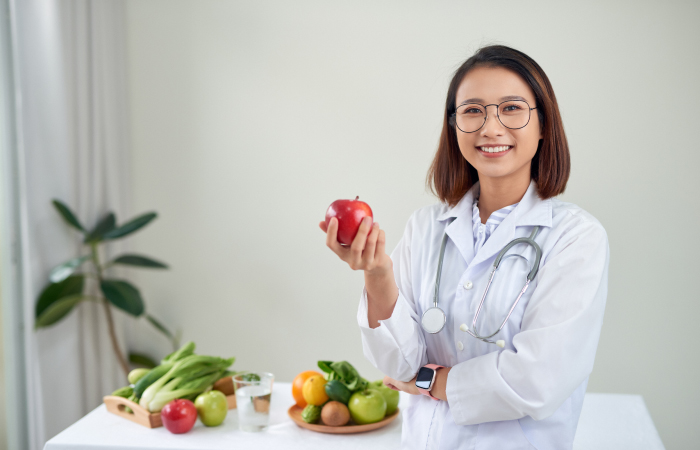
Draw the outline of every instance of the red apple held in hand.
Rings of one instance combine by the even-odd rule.
[[[337,241],[344,245],[350,245],[354,239],[364,217],[368,216],[373,220],[373,214],[371,208],[366,202],[359,201],[359,196],[352,200],[337,200],[332,203],[327,210],[325,218],[326,226],[328,226],[332,217],[336,217],[338,221],[338,226]]]
[[[164,406],[161,413],[162,422],[166,429],[175,434],[187,433],[194,425],[197,418],[197,411],[195,406],[192,401],[185,399],[175,399]]]

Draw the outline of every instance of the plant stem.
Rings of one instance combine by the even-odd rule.
[[[113,320],[111,312],[111,307],[108,301],[104,299],[103,303],[104,305],[108,323],[109,333],[112,344],[113,349],[117,357],[124,374],[128,376],[129,371],[129,366],[120,349],[119,348],[115,332]]]
[[[107,300],[108,299],[103,299],[103,304],[104,304],[110,338],[115,355],[125,375],[128,376],[129,370],[129,366],[127,361],[120,349],[117,340],[114,325],[113,317],[111,311],[111,306]],[[90,243],[93,265],[94,263],[97,273],[97,279],[100,284],[103,278],[102,268],[100,264],[97,248],[97,243]]]

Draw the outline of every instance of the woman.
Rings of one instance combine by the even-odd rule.
[[[481,49],[457,70],[448,89],[441,139],[428,178],[442,203],[417,210],[410,218],[402,238],[390,258],[385,251],[385,236],[378,224],[363,223],[350,248],[337,243],[337,220],[319,224],[327,236],[327,245],[354,270],[364,270],[365,284],[358,312],[365,356],[384,374],[387,386],[412,394],[403,414],[402,448],[479,449],[571,449],[598,342],[606,300],[609,253],[606,231],[592,215],[575,205],[553,198],[564,191],[570,167],[568,148],[556,99],[548,78],[538,64],[522,52],[503,46],[491,46]],[[520,242],[509,248],[503,257],[492,284],[488,281],[499,253],[514,239],[532,236],[542,252],[536,273],[537,252],[533,246]],[[445,318],[426,320],[436,301]],[[444,254],[436,290],[441,249],[444,241]],[[534,275],[525,292],[520,295],[528,275]],[[519,300],[499,331],[518,296]],[[478,309],[488,284],[488,295]]]

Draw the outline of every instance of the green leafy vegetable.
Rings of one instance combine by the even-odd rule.
[[[224,359],[217,357],[210,356],[190,355],[173,363],[172,367],[162,376],[145,389],[138,404],[152,412],[159,412],[163,406],[173,399],[200,393],[205,390],[221,377],[234,362],[235,358]]]
[[[255,373],[247,373],[242,375],[241,375],[240,379],[243,381],[249,381],[247,382],[256,381],[260,381],[261,379],[259,375]]]
[[[318,361],[319,368],[327,374],[328,381],[335,380],[339,381],[352,392],[362,390],[367,386],[368,381],[360,376],[356,369],[352,365],[346,361],[335,362],[329,361]]]
[[[185,343],[181,348],[174,352],[166,356],[161,362],[162,364],[170,362],[175,362],[188,356],[194,354],[195,346],[194,342],[190,341]]]
[[[129,386],[125,386],[114,391],[111,395],[125,398],[129,398],[133,393],[133,388]]]

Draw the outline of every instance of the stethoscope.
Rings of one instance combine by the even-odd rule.
[[[539,226],[535,226],[529,238],[516,238],[506,245],[498,255],[493,265],[489,280],[473,319],[471,329],[465,324],[460,325],[460,330],[467,333],[476,338],[488,343],[495,344],[502,349],[505,345],[505,341],[501,340],[494,341],[490,339],[502,330],[523,295],[538,272],[542,252],[539,246],[534,240],[539,230]],[[476,324],[487,294],[501,262],[505,259],[513,256],[523,258],[527,263],[527,258],[518,254],[505,255],[510,248],[520,243],[524,243],[532,246],[536,252],[534,264],[527,277],[526,282],[499,328],[491,334],[483,336],[477,332]],[[438,307],[438,294],[445,248],[448,236],[446,232],[441,244],[436,280],[433,306],[425,311],[421,321],[423,329],[428,333],[435,334],[442,330],[446,322],[446,316],[443,310]]]

